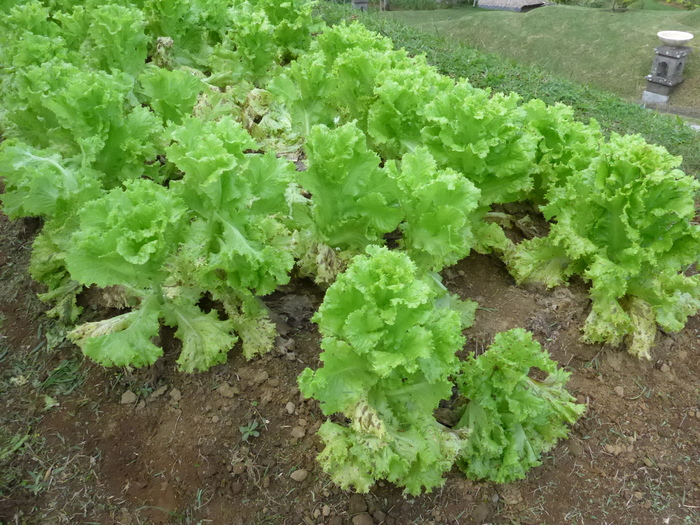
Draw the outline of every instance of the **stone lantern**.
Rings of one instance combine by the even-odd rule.
[[[646,76],[647,86],[642,96],[642,101],[653,104],[666,104],[675,87],[683,81],[683,71],[686,61],[692,50],[687,44],[693,37],[691,33],[676,31],[662,31],[657,34],[664,45],[655,48],[655,55],[652,67],[651,74]]]

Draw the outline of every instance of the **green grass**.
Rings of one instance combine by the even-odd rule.
[[[656,46],[660,45],[655,33],[662,30],[696,31],[700,25],[700,11],[684,11],[650,1],[639,5],[646,8],[614,13],[608,10],[569,6],[553,6],[522,13],[477,9],[470,7],[436,11],[397,11],[386,14],[407,24],[453,40],[461,41],[483,51],[495,52],[523,64],[535,65],[547,72],[582,83],[610,91],[630,101],[639,100],[646,84],[645,75],[649,74]],[[691,55],[685,74],[686,80],[674,93],[670,102],[678,106],[700,108],[700,58]]]
[[[424,32],[395,20],[370,14],[359,15],[354,11],[338,5],[326,4],[317,11],[330,25],[350,18],[359,20],[369,28],[391,38],[398,48],[405,48],[409,54],[425,54],[429,62],[444,74],[457,78],[468,78],[473,85],[496,91],[519,93],[525,100],[539,98],[550,104],[561,102],[572,106],[578,119],[587,122],[592,118],[596,119],[604,130],[625,134],[640,133],[646,140],[665,146],[672,154],[684,156],[683,168],[689,173],[700,175],[700,134],[688,127],[680,118],[644,109],[638,105],[624,101],[614,94],[545,72],[536,66],[519,64],[496,54],[488,54],[453,39],[447,39],[441,34],[434,31]],[[441,10],[422,13],[425,17],[437,13],[445,16],[460,11]]]

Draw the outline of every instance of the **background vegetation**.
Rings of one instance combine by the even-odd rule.
[[[697,176],[700,172],[700,134],[688,126],[681,118],[648,110],[635,103],[625,101],[611,92],[586,85],[548,72],[536,65],[521,65],[499,54],[485,52],[450,35],[441,28],[424,31],[407,25],[394,17],[413,18],[417,26],[421,16],[425,21],[429,17],[442,18],[446,22],[457,13],[486,11],[470,9],[449,10],[418,13],[411,12],[391,13],[391,17],[369,13],[360,15],[349,7],[332,3],[327,3],[319,7],[318,12],[328,23],[336,23],[350,17],[357,18],[369,28],[391,38],[398,47],[403,47],[411,54],[425,54],[430,62],[441,72],[456,78],[468,78],[474,86],[505,92],[518,92],[525,100],[539,98],[550,104],[561,102],[573,107],[578,118],[585,122],[594,117],[607,132],[613,131],[623,134],[639,133],[647,140],[665,146],[671,153],[684,156],[684,170]],[[697,17],[700,26],[700,11],[683,12],[677,14]],[[626,16],[630,13],[617,13],[613,16]],[[529,17],[532,13],[513,15]],[[420,24],[425,30],[432,25]],[[585,24],[591,28],[596,24]]]
[[[639,100],[646,84],[645,77],[649,73],[655,49],[660,43],[655,33],[664,30],[696,31],[700,26],[700,10],[686,11],[651,1],[640,5],[645,9],[631,9],[624,13],[573,6],[553,6],[520,13],[462,7],[457,9],[426,12],[399,11],[391,12],[390,16],[407,24],[453,40],[458,40],[483,51],[495,52],[523,64],[536,65],[546,71],[562,77],[611,91],[630,101]],[[673,93],[672,104],[679,106],[700,108],[700,59],[691,56],[685,74],[686,81]]]

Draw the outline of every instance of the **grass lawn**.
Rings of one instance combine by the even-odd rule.
[[[598,9],[563,6],[550,6],[523,13],[479,9],[468,7],[427,11],[394,11],[386,14],[409,25],[449,39],[457,39],[478,49],[497,53],[523,64],[533,64],[544,70],[575,81],[608,90],[628,100],[639,100],[645,85],[645,75],[649,73],[656,45],[660,45],[655,33],[662,30],[676,30],[696,32],[696,41],[700,41],[700,10],[684,11],[660,5],[660,9],[636,9],[619,13]],[[700,52],[689,59],[685,74],[686,80],[676,91],[670,100],[674,106],[700,108]]]

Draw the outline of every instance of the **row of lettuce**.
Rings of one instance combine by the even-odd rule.
[[[700,281],[686,272],[697,259],[700,230],[692,221],[697,182],[676,169],[680,160],[636,137],[603,138],[596,125],[576,123],[569,108],[479,90],[439,74],[420,57],[412,57],[358,24],[324,27],[311,18],[311,1],[135,0],[128,2],[35,0],[6,7],[0,22],[0,127],[6,139],[0,146],[0,174],[4,179],[3,211],[11,217],[42,217],[45,225],[34,243],[30,273],[49,290],[41,297],[53,305],[49,313],[72,325],[82,316],[77,299],[86,286],[113,317],[82,323],[68,334],[90,358],[106,366],[152,365],[164,351],[156,344],[162,324],[172,327],[182,344],[178,363],[182,371],[205,370],[222,362],[239,339],[247,359],[271,349],[277,333],[260,298],[289,282],[291,273],[310,276],[329,290],[315,319],[323,336],[322,369],[305,371],[299,380],[303,392],[318,399],[325,414],[343,413],[351,424],[325,423],[319,432],[327,447],[319,459],[337,484],[367,491],[375,479],[387,478],[414,494],[438,485],[455,462],[471,477],[508,481],[525,475],[583,411],[564,389],[567,378],[524,330],[499,335],[487,353],[462,363],[454,356],[464,345],[462,330],[473,323],[476,304],[447,293],[437,272],[476,251],[498,253],[519,282],[538,281],[554,287],[577,275],[591,282],[592,311],[583,330],[586,341],[625,342],[633,354],[648,357],[658,328],[676,332],[700,306]],[[551,224],[549,235],[514,244],[502,229],[515,219],[493,207],[525,200],[539,206]],[[451,429],[436,421],[433,412],[456,385],[462,396],[455,409],[459,422]],[[549,375],[543,383],[527,376],[533,366]]]

